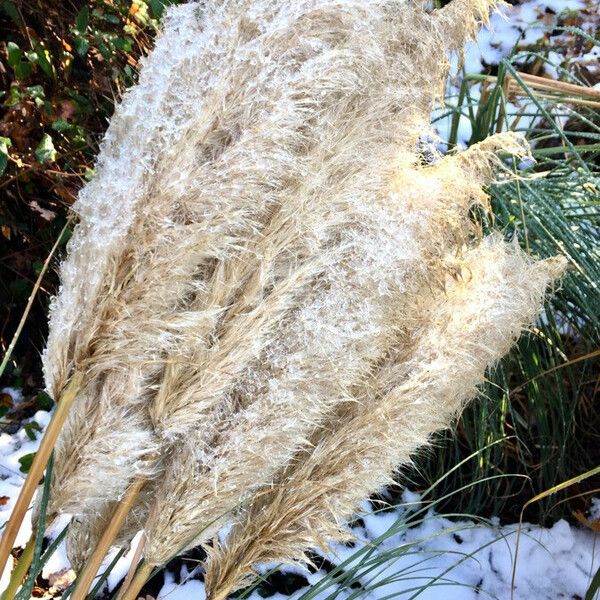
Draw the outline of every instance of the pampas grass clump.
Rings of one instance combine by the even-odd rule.
[[[96,177],[82,192],[75,207],[80,219],[61,270],[62,287],[52,306],[44,367],[48,390],[57,397],[76,373],[84,379],[56,446],[48,517],[74,515],[68,535],[69,556],[77,569],[83,567],[133,481],[146,484],[119,532],[118,544],[127,544],[138,530],[144,529],[144,563],[127,597],[135,593],[151,567],[200,542],[208,547],[207,590],[217,599],[247,582],[258,560],[302,561],[307,549],[337,535],[359,500],[389,482],[393,472],[433,432],[447,425],[483,381],[485,369],[499,359],[536,315],[548,284],[561,274],[561,261],[534,263],[496,237],[481,241],[468,215],[474,206],[486,207],[485,186],[498,163],[494,151],[527,152],[518,138],[506,133],[424,168],[417,149],[435,97],[448,75],[447,51],[459,51],[490,9],[488,0],[457,0],[433,14],[407,0],[223,0],[171,8],[154,51],[145,62],[139,81],[117,109],[102,147]],[[231,520],[235,524],[225,542],[212,541],[218,528]]]

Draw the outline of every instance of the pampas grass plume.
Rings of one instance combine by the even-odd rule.
[[[56,446],[48,519],[66,513],[75,515],[68,534],[68,553],[76,568],[82,568],[133,481],[146,483],[118,536],[118,543],[127,544],[139,529],[145,529],[144,565],[162,565],[175,554],[200,542],[208,546],[207,587],[218,598],[246,582],[258,560],[302,560],[307,549],[337,535],[359,500],[388,482],[394,469],[436,430],[445,427],[482,381],[485,368],[498,360],[537,312],[547,284],[561,272],[557,262],[533,263],[495,236],[482,242],[468,214],[472,206],[488,207],[483,187],[499,164],[497,149],[520,155],[528,152],[517,135],[503,134],[423,168],[416,146],[449,71],[447,51],[458,51],[487,17],[491,1],[457,0],[433,13],[405,0],[226,0],[171,7],[153,53],[146,59],[139,81],[117,108],[102,147],[95,179],[83,190],[75,207],[80,219],[61,270],[62,287],[52,305],[44,368],[48,391],[58,393],[74,373],[82,373],[84,381]],[[209,544],[218,529],[233,518],[236,524],[226,542]]]
[[[425,311],[426,324],[417,336],[410,356],[401,362],[390,360],[384,363],[368,385],[357,391],[357,398],[342,408],[331,423],[315,432],[310,449],[297,457],[282,473],[274,485],[258,494],[247,509],[240,511],[239,519],[222,543],[217,537],[208,549],[205,581],[209,598],[220,598],[252,581],[253,569],[259,562],[306,562],[306,550],[318,547],[328,550],[324,541],[348,537],[343,525],[357,509],[358,502],[392,481],[391,475],[398,466],[407,463],[412,452],[427,441],[431,434],[447,426],[465,402],[473,397],[484,378],[485,371],[507,351],[536,312],[548,284],[563,272],[564,260],[550,259],[542,263],[533,263],[515,246],[508,246],[495,235],[488,237],[478,248],[466,252],[460,277],[449,281],[446,292],[437,294]]]

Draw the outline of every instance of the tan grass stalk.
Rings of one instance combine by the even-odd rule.
[[[547,98],[565,103],[596,108],[600,108],[600,91],[590,87],[563,82],[519,72],[518,75],[532,90],[541,90],[548,93],[535,93],[539,98]],[[526,92],[518,82],[508,74],[504,79],[503,87],[506,94],[511,96],[516,95],[526,96]],[[493,76],[488,76],[485,81],[497,81],[497,77]]]
[[[122,587],[117,598],[119,600],[132,588],[132,584],[138,567],[141,566],[140,563],[143,555],[143,551],[145,544],[145,537],[142,535],[134,552],[130,566],[126,576],[123,582]]]
[[[542,77],[519,72],[519,76],[531,87],[552,92],[555,92],[577,97],[590,98],[590,99],[600,101],[600,90],[591,87],[554,80]]]
[[[357,401],[349,404],[330,426],[317,432],[313,440],[314,448],[298,457],[270,492],[258,496],[222,544],[217,540],[209,552],[205,581],[209,598],[221,600],[230,592],[252,581],[253,566],[261,562],[303,562],[306,549],[323,546],[325,540],[348,535],[341,527],[356,509],[358,501],[386,485],[395,467],[408,461],[411,453],[426,441],[433,432],[446,426],[466,400],[475,395],[477,385],[483,382],[485,369],[501,357],[536,314],[547,285],[562,272],[564,262],[556,259],[534,264],[514,246],[510,247],[495,236],[466,254],[460,279],[448,282],[447,297],[440,294],[428,310],[428,323],[407,362],[385,364]]]
[[[152,565],[142,560],[129,586],[122,589],[118,596],[118,600],[135,600],[137,599],[142,588],[152,573],[153,567]]]
[[[137,498],[140,491],[146,482],[146,478],[137,478],[130,487],[125,496],[117,507],[109,524],[105,530],[98,544],[91,555],[84,568],[78,576],[74,590],[71,596],[72,600],[85,600],[91,585],[114,539],[118,534],[122,527],[126,517]]]
[[[73,402],[82,384],[83,378],[83,373],[75,373],[70,379],[65,389],[57,396],[58,400],[56,409],[49,424],[31,465],[28,475],[22,487],[10,517],[4,528],[0,545],[0,574],[4,569],[24,517],[42,476],[51,453]]]
[[[26,545],[11,574],[8,586],[2,593],[1,600],[13,600],[14,597],[18,589],[22,584],[25,577],[31,565],[33,558],[35,547],[35,537],[33,534]]]

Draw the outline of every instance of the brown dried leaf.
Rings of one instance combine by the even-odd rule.
[[[573,516],[584,526],[596,533],[600,533],[600,519],[598,519],[591,521],[580,511],[573,511]]]

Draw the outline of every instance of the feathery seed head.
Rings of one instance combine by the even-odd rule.
[[[553,270],[548,262],[536,266],[495,238],[481,243],[469,218],[469,208],[488,205],[482,186],[490,181],[498,149],[522,155],[526,150],[515,135],[504,134],[421,168],[416,145],[427,124],[432,104],[448,73],[447,50],[458,51],[486,17],[491,3],[485,0],[457,0],[433,14],[405,0],[224,0],[170,8],[154,52],[146,59],[139,82],[118,106],[101,150],[96,177],[82,192],[76,206],[80,219],[61,270],[62,287],[53,304],[44,366],[48,390],[56,392],[73,371],[85,372],[86,381],[58,441],[51,491],[51,515],[70,512],[77,516],[69,533],[69,554],[77,566],[86,559],[132,479],[140,474],[149,480],[119,538],[126,543],[141,526],[147,537],[145,560],[158,565],[189,546],[206,542],[232,514],[238,521],[226,543],[212,548],[206,583],[213,594],[239,585],[257,561],[273,556],[302,561],[306,549],[340,533],[339,524],[352,513],[359,499],[388,482],[394,468],[439,427],[445,427],[481,381],[485,367],[498,359],[534,315]],[[400,430],[391,453],[382,452]],[[353,473],[369,474],[359,482]]]

